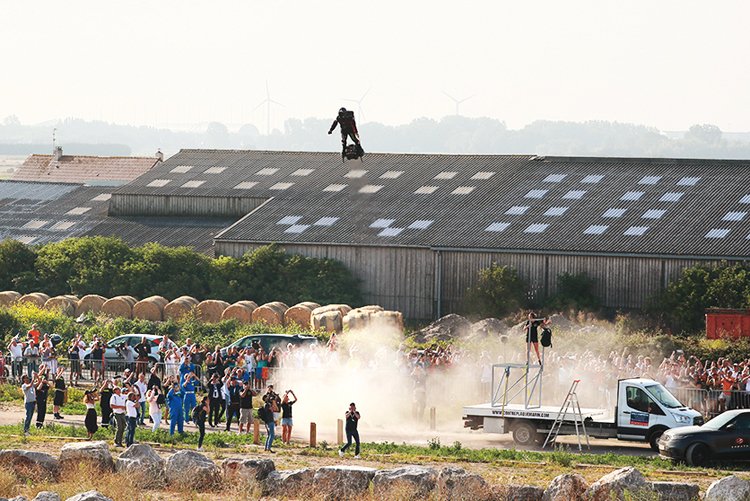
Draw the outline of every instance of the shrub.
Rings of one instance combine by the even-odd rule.
[[[22,293],[30,292],[36,288],[36,278],[34,272],[34,267],[37,255],[32,248],[18,241],[5,239],[0,244],[0,287],[3,290],[16,290]]]
[[[560,310],[578,310],[595,311],[599,309],[601,305],[601,301],[595,292],[595,280],[584,273],[576,274],[563,273],[557,277],[557,293],[548,300],[545,307]]]
[[[467,292],[465,308],[467,313],[483,316],[492,316],[500,318],[526,305],[527,289],[526,284],[521,280],[514,268],[506,266],[501,266],[493,262],[490,267],[480,271],[477,284]]]

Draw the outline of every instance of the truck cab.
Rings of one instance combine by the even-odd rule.
[[[700,413],[683,405],[662,385],[655,380],[640,378],[618,380],[618,403],[616,409],[617,438],[623,440],[648,441],[655,451],[658,447],[657,443],[663,432],[669,429],[683,426],[698,425],[703,424],[703,419]]]

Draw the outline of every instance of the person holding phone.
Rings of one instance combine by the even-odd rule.
[[[352,445],[352,438],[355,442],[355,459],[360,459],[360,439],[357,427],[358,427],[358,422],[360,418],[360,414],[357,410],[354,402],[352,402],[345,414],[346,423],[345,428],[347,438],[347,442],[339,451],[339,456],[343,457],[346,451]]]

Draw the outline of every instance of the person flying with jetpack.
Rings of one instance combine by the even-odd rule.
[[[340,127],[342,146],[342,160],[350,159],[351,160],[360,158],[365,154],[360,142],[356,122],[354,116],[354,112],[342,107],[339,111],[330,128],[327,134],[332,134],[338,124]],[[347,142],[350,137],[354,144],[352,145],[347,145]]]

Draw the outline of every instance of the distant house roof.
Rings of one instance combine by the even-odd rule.
[[[61,183],[120,185],[128,182],[143,174],[156,165],[159,160],[155,157],[115,157],[63,155],[56,159],[54,155],[33,154],[14,172],[12,179],[18,181],[27,181]]]

